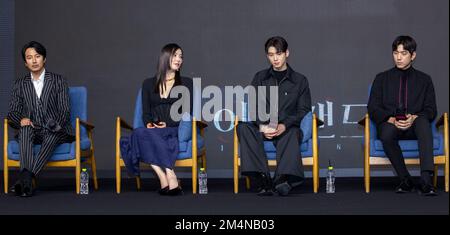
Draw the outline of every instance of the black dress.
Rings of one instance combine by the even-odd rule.
[[[143,118],[144,127],[136,128],[132,133],[127,143],[123,140],[121,144],[122,152],[122,157],[130,174],[139,175],[139,162],[142,162],[159,166],[164,169],[173,169],[179,152],[178,131],[179,121],[174,121],[170,115],[170,109],[175,102],[182,98],[181,94],[176,98],[161,98],[159,92],[155,92],[156,78],[155,77],[144,80],[142,88],[142,100]],[[180,83],[174,85],[170,92],[172,93],[177,86],[183,86],[187,87],[190,93],[189,100],[192,105],[192,80],[181,76]],[[166,128],[146,128],[146,124],[155,122],[157,121],[166,122]]]

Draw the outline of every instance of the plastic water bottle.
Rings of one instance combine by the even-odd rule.
[[[206,194],[208,193],[207,184],[207,174],[204,168],[200,168],[198,179],[199,181],[199,194]]]
[[[334,167],[329,163],[327,174],[326,183],[326,193],[335,193],[335,174]]]
[[[89,175],[86,168],[83,168],[80,177],[80,194],[89,194]]]

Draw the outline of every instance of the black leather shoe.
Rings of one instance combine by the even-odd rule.
[[[22,169],[19,173],[18,179],[13,186],[9,188],[9,191],[17,196],[21,196],[23,193],[23,187],[24,183],[23,181],[28,179],[28,178],[33,176],[33,174],[29,171],[26,169]]]
[[[263,173],[259,173],[257,176],[257,181],[259,186],[257,189],[257,195],[260,196],[272,196],[273,194],[273,183],[271,178],[269,174]]]
[[[22,183],[21,185],[22,189],[22,193],[19,195],[22,197],[30,197],[34,195],[35,189],[35,184],[34,175],[32,172],[25,170],[22,175],[23,176],[21,181]]]
[[[395,192],[398,193],[406,193],[413,192],[415,188],[413,181],[412,182],[411,178],[407,178],[403,180],[402,180],[400,184],[396,187]]]
[[[168,190],[167,195],[173,196],[177,196],[185,194],[184,193],[181,187],[179,186],[176,188]]]
[[[16,196],[20,196],[22,193],[22,183],[19,179],[14,185],[9,188],[9,192],[16,195]]]
[[[158,192],[160,195],[168,195],[169,190],[169,186],[165,186],[167,187],[161,188],[159,189]]]
[[[274,193],[272,189],[267,189],[262,188],[258,189],[257,195],[260,196],[272,196]]]
[[[435,188],[432,184],[428,183],[424,183],[422,181],[418,187],[418,193],[423,196],[437,196],[437,192]]]
[[[275,189],[281,197],[282,196],[287,196],[292,188],[292,187],[287,181],[276,185],[275,188]]]

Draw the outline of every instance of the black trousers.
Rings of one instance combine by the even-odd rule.
[[[26,169],[37,175],[45,165],[49,159],[52,155],[56,147],[60,144],[67,142],[73,141],[73,137],[70,136],[63,132],[59,132],[55,133],[48,131],[44,129],[36,129],[28,125],[20,128],[18,135],[18,140],[20,148],[20,170]],[[40,150],[35,157],[33,151],[33,144],[41,144]]]
[[[237,127],[237,133],[240,145],[241,171],[243,175],[251,175],[252,172],[259,172],[266,173],[270,172],[269,169],[267,157],[264,148],[264,140],[266,140],[263,133],[259,132],[259,128],[252,123],[246,123],[240,122]],[[281,135],[272,139],[276,149],[276,157],[277,165],[275,173],[275,180],[277,180],[279,176],[284,175],[293,176],[297,178],[304,178],[304,172],[301,158],[299,150],[300,142],[299,140],[302,139],[302,133],[298,127],[294,127],[288,129]]]
[[[403,179],[410,176],[405,164],[402,152],[398,142],[400,140],[411,140],[416,139],[418,140],[420,160],[420,165],[421,171],[429,171],[433,172],[434,168],[433,145],[433,140],[430,122],[426,118],[418,116],[410,128],[406,130],[401,130],[395,127],[393,124],[385,122],[377,126],[378,136],[382,143],[385,152],[399,177]]]

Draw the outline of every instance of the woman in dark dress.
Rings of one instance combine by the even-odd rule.
[[[177,158],[179,146],[178,139],[178,129],[179,121],[174,121],[174,119],[170,114],[170,110],[173,104],[181,98],[185,99],[186,97],[179,95],[176,99],[170,96],[172,89],[177,86],[184,86],[192,93],[192,80],[188,78],[180,76],[180,70],[183,60],[183,53],[181,48],[176,44],[168,44],[162,48],[157,67],[157,71],[155,77],[147,79],[143,82],[142,91],[143,118],[144,128],[134,129],[131,139],[132,148],[138,151],[139,161],[150,164],[160,181],[160,188],[158,192],[162,195],[179,195],[184,194],[178,182],[177,177],[174,171],[175,162]]]

